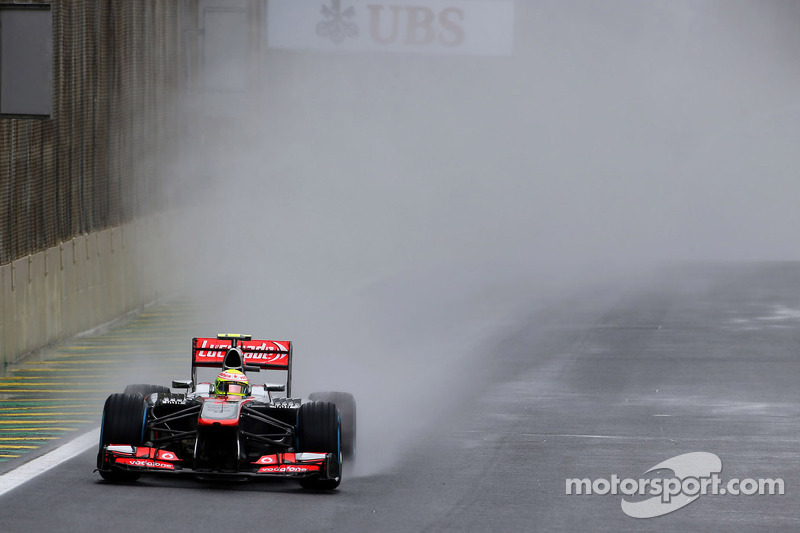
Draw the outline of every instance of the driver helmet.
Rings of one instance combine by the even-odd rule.
[[[249,396],[251,389],[250,383],[243,372],[235,369],[228,369],[219,374],[215,382],[214,393],[219,396],[239,396],[244,397]]]

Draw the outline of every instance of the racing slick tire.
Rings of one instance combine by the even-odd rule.
[[[341,420],[341,446],[343,459],[345,463],[350,463],[354,462],[356,453],[356,403],[353,395],[345,392],[335,392],[328,391],[309,394],[309,399],[315,401],[324,401],[334,403],[340,412]]]
[[[322,479],[317,477],[301,478],[300,483],[303,488],[315,490],[335,490],[341,482],[341,425],[339,411],[332,402],[313,401],[301,405],[298,412],[297,437],[297,448],[299,452],[333,453],[335,459],[330,466],[329,479]]]
[[[142,396],[138,394],[126,394],[113,394],[107,398],[103,412],[99,449],[97,461],[99,472],[102,478],[109,481],[135,481],[140,475],[134,472],[111,469],[103,469],[102,447],[108,444],[121,444],[139,446],[143,443],[144,431],[147,412],[147,406]]]
[[[151,394],[156,393],[163,393],[167,394],[171,393],[170,388],[165,386],[145,384],[133,384],[126,386],[124,394],[134,395],[139,394],[145,398]]]

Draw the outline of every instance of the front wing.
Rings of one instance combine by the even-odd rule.
[[[335,478],[339,476],[337,458],[331,453],[311,453],[307,452],[297,453],[276,453],[261,456],[256,462],[240,463],[239,471],[198,471],[191,468],[191,461],[184,461],[171,451],[151,447],[110,444],[101,448],[102,461],[100,470],[108,471],[114,469],[140,473],[199,475],[211,474],[218,476],[230,475],[236,477],[274,477],[293,478],[316,477],[323,479]]]

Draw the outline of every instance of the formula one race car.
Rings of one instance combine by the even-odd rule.
[[[215,338],[193,338],[191,379],[171,382],[174,389],[185,389],[186,393],[172,393],[169,387],[153,385],[129,385],[122,394],[113,394],[105,401],[96,470],[108,481],[133,481],[143,474],[189,474],[201,479],[227,479],[240,480],[263,477],[297,478],[304,488],[333,491],[341,482],[343,463],[354,460],[356,433],[356,409],[353,395],[341,392],[314,393],[306,401],[291,397],[292,343],[287,341],[252,340],[250,335],[220,334]],[[286,379],[282,383],[251,385],[246,372],[275,371]],[[209,367],[217,373],[216,381],[198,382],[198,372]]]

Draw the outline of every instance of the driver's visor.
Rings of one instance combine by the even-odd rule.
[[[228,394],[244,394],[244,386],[239,384],[229,384],[228,387]]]

